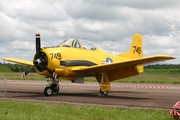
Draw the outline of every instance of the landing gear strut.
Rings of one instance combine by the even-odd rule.
[[[59,91],[59,80],[55,80],[49,79],[48,81],[47,79],[47,84],[44,90],[44,95],[47,96],[51,96],[54,92],[56,95]]]
[[[107,96],[108,95],[108,91],[111,90],[110,82],[108,76],[106,72],[101,72],[103,73],[98,76],[100,77],[97,77],[97,79],[100,85],[100,94],[99,92],[98,96]]]

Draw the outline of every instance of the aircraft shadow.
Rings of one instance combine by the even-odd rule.
[[[127,95],[128,96],[122,95],[111,95],[109,92],[108,96],[103,97],[105,96],[98,96],[97,91],[96,93],[92,94],[94,93],[60,93],[55,95],[55,96],[64,97],[62,96],[67,97],[74,97],[72,98],[77,97],[81,97],[90,98],[105,99],[119,99],[134,100],[146,100],[151,99],[153,98],[138,97],[131,96]]]
[[[129,91],[111,91],[108,93],[122,93],[133,94],[131,93],[136,94],[146,94],[146,92],[141,92]]]
[[[98,92],[96,90],[92,90],[87,93],[84,92],[80,93],[61,93],[61,92],[57,94],[52,94],[54,95],[47,97],[49,96],[44,96],[44,93],[40,92],[30,92],[14,91],[16,92],[12,91],[8,91],[8,92],[13,93],[22,93],[22,95],[13,96],[15,97],[22,98],[39,99],[43,99],[43,100],[47,98],[47,99],[52,98],[53,101],[55,97],[57,99],[60,100],[62,99],[60,98],[67,98],[65,99],[74,98],[78,99],[85,98],[89,98],[104,99],[108,100],[111,99],[115,99],[132,100],[150,100],[154,98],[148,98],[143,96],[142,94],[146,94],[145,92],[141,92],[125,91],[110,91],[108,95],[109,96],[102,97],[104,96],[98,96]],[[133,94],[138,94],[138,97],[134,96],[130,96]],[[122,94],[118,94],[121,93],[126,93],[126,95]],[[114,95],[115,94],[117,95]],[[142,95],[139,95],[140,94]]]

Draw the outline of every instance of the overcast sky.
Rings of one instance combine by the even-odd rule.
[[[169,61],[168,63],[180,64],[180,0],[108,0],[0,0],[0,62],[3,62],[2,58],[7,57],[12,57],[29,60],[32,60],[35,52],[35,33],[41,33],[41,43],[43,47],[52,46],[56,45],[63,40],[67,38],[79,38],[83,40],[87,40],[99,47],[104,51],[114,54],[118,54],[129,50],[134,32],[143,35],[144,56],[148,56],[160,54],[165,54],[172,55],[178,59]]]

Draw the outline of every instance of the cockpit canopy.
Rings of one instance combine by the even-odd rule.
[[[91,50],[95,50],[98,48],[94,46],[94,45],[87,41],[83,41],[79,39],[69,39],[69,38],[65,40],[56,46],[61,47],[66,47],[81,48]]]

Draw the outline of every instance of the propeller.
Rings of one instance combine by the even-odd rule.
[[[40,34],[36,34],[36,46],[35,44],[36,50],[36,54],[35,58],[33,62],[34,66],[32,66],[25,71],[21,74],[23,79],[34,67],[36,67],[38,71],[42,72],[46,70],[50,73],[51,77],[56,79],[57,78],[57,74],[51,70],[47,67],[48,62],[47,57],[45,54],[46,53],[41,52],[41,47]]]

